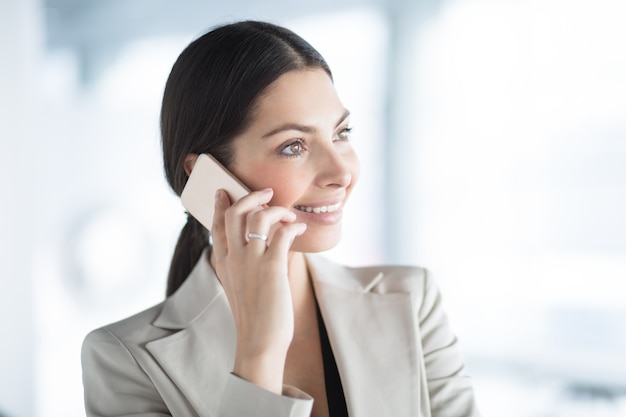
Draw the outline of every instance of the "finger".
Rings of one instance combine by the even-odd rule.
[[[261,191],[253,192],[242,198],[226,210],[224,214],[225,215],[226,239],[230,249],[241,249],[247,243],[245,239],[246,215],[250,212],[269,202],[273,196],[273,192],[270,188]]]
[[[290,223],[282,226],[276,229],[272,237],[271,244],[270,244],[266,253],[270,256],[275,256],[280,259],[284,257],[285,262],[286,261],[288,253],[292,244],[296,237],[302,235],[306,230],[306,223]]]
[[[246,217],[246,229],[248,233],[253,232],[267,234],[274,223],[291,223],[296,220],[296,214],[288,209],[278,206],[271,206],[273,207],[263,208],[260,207],[248,213]]]
[[[285,208],[277,206],[266,208],[258,208],[248,213],[246,221],[246,232],[245,237],[248,243],[247,247],[255,253],[260,254],[265,251],[268,241],[268,237],[271,238],[272,231],[273,226],[277,224],[291,223],[296,220],[296,214]]]
[[[225,229],[225,212],[228,207],[230,207],[230,201],[228,195],[223,190],[219,189],[216,193],[215,198],[215,209],[211,231],[213,243],[213,250],[218,258],[227,255],[227,239]]]

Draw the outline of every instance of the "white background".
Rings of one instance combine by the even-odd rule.
[[[383,155],[386,151],[385,88],[390,28],[383,15],[373,7],[280,21],[308,39],[329,60],[340,96],[354,115],[355,143],[364,174],[346,215],[345,240],[328,255],[351,265],[395,261],[427,266],[437,276],[454,329],[459,336],[484,415],[525,416],[626,416],[626,225],[626,26],[626,7],[621,1],[464,1],[444,1],[434,14],[420,20],[406,58],[411,76],[402,113],[411,116],[402,126],[407,156],[412,161],[410,175],[393,183],[386,180]],[[79,59],[73,50],[47,50],[41,5],[34,1],[0,2],[0,49],[4,58],[0,67],[1,179],[4,192],[0,209],[1,286],[0,303],[4,330],[0,347],[0,411],[10,416],[83,416],[79,354],[82,338],[91,329],[146,308],[162,299],[169,259],[185,215],[176,197],[167,189],[161,170],[158,129],[159,104],[165,79],[177,55],[199,31],[139,39],[125,45],[90,83],[81,82]],[[408,226],[397,238],[406,250],[398,257],[385,249],[385,191],[398,192],[405,205],[397,213]]]

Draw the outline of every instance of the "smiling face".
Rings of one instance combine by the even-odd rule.
[[[253,121],[246,131],[233,140],[234,158],[229,169],[253,190],[271,188],[275,191],[270,205],[286,207],[296,213],[298,222],[307,223],[307,231],[295,240],[291,250],[302,252],[317,252],[333,248],[340,240],[342,210],[358,177],[359,169],[358,159],[349,141],[350,134],[349,113],[341,104],[330,78],[322,69],[290,71],[278,78],[260,98],[256,106]]]

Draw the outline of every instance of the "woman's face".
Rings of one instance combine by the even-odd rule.
[[[272,188],[274,192],[270,205],[286,207],[297,215],[297,222],[307,223],[307,231],[295,240],[291,250],[303,252],[317,252],[333,248],[340,239],[342,210],[359,175],[359,162],[350,142],[349,113],[341,103],[329,76],[321,68],[287,72],[272,83],[258,101],[253,121],[249,128],[234,140],[234,159],[229,169],[253,190]]]

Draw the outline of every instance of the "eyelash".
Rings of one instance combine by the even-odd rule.
[[[280,151],[281,155],[288,158],[296,158],[300,156],[306,149],[304,145],[304,141],[302,139],[298,139],[283,147]],[[338,141],[348,141],[351,139],[352,127],[348,127],[341,129],[338,133],[333,136],[333,142]],[[297,145],[301,148],[298,152],[290,153],[284,152],[295,145]],[[341,134],[345,136],[344,138],[341,138]]]
[[[341,130],[335,135],[334,135],[333,139],[334,141],[336,137],[337,139],[335,140],[348,141],[351,139],[351,135],[353,130],[353,127],[346,127]],[[346,135],[347,137],[343,139],[339,138],[340,135]]]

